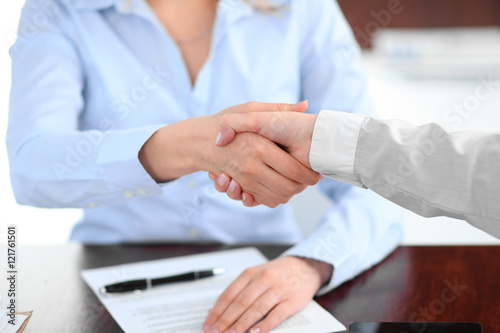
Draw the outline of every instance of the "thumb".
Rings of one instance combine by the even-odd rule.
[[[236,135],[236,133],[234,129],[228,124],[228,120],[225,118],[229,116],[227,115],[221,119],[221,124],[220,131],[217,137],[215,142],[217,146],[222,147],[232,142]],[[238,114],[240,115],[235,115],[238,116],[243,116],[243,114]],[[237,121],[239,117],[236,117]]]
[[[308,106],[308,100],[304,100],[302,101],[297,103],[293,105],[293,107],[289,110],[278,110],[281,111],[288,111],[299,112],[303,113],[307,110]]]
[[[300,112],[302,113],[306,111],[308,107],[308,100],[304,100],[295,104],[281,103],[268,103],[254,102],[250,102],[236,106],[231,113],[239,113],[262,112],[280,112],[285,111]]]

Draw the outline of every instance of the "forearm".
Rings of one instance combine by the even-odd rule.
[[[143,143],[162,125],[153,125],[148,127],[126,130],[104,132],[100,131],[78,131],[62,133],[38,133],[30,136],[19,131],[8,136],[7,144],[11,174],[12,186],[18,203],[50,208],[67,207],[85,208],[106,205],[114,205],[124,203],[137,196],[162,194],[162,190],[142,167],[137,157],[138,152]]]
[[[478,227],[500,238],[500,208],[497,204],[500,200],[500,182],[497,171],[500,164],[500,134],[490,134],[475,132],[466,132],[448,133],[436,124],[428,124],[421,126],[415,126],[401,121],[380,121],[371,119],[364,123],[360,133],[355,169],[367,187],[394,202],[423,216],[429,217],[443,215],[465,220]]]
[[[399,120],[378,120],[340,112],[324,111],[318,119],[313,136],[310,159],[313,169],[331,178],[369,189],[402,206],[426,217],[443,215],[462,219],[498,237],[500,233],[499,221],[500,209],[497,204],[500,199],[499,182],[495,166],[500,165],[500,135],[470,132],[447,133],[435,123],[417,126]]]
[[[215,134],[208,128],[207,117],[198,117],[189,119],[163,127],[153,134],[140,150],[139,155],[139,159],[141,163],[154,180],[160,183],[177,178],[206,168],[202,162],[204,148],[210,140],[215,142]]]

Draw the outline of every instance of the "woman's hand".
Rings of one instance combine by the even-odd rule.
[[[203,326],[203,333],[243,333],[251,328],[250,333],[267,333],[288,317],[300,311],[310,302],[317,290],[331,278],[332,266],[326,263],[310,259],[295,257],[281,257],[265,264],[247,269],[221,294],[208,316]]]
[[[219,132],[220,122],[224,115],[239,113],[273,111],[287,111],[304,112],[307,107],[307,101],[294,105],[250,102],[225,109],[218,114],[202,117],[193,118],[163,127],[156,132],[144,145],[139,154],[139,158],[144,167],[156,181],[161,182],[180,177],[187,174],[201,170],[208,171],[214,174],[220,174],[225,173],[241,186],[259,202],[263,202],[270,207],[275,207],[279,204],[287,202],[294,195],[300,192],[308,186],[316,183],[321,178],[318,174],[303,165],[271,141],[261,136],[251,133],[244,133],[225,147],[216,147],[214,143]]]
[[[304,165],[310,168],[309,157],[312,135],[317,116],[316,114],[308,114],[293,112],[254,112],[256,113],[234,114],[224,115],[221,120],[221,130],[216,144],[219,146],[225,146],[241,134],[236,134],[246,132],[255,133],[267,138],[277,143]],[[215,182],[214,186],[220,192],[226,192],[229,197],[235,200],[242,200],[245,205],[251,207],[260,204],[268,204],[257,199],[233,179],[224,173],[216,175],[210,172],[209,177]]]

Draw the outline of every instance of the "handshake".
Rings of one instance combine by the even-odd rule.
[[[224,170],[209,171],[209,176],[215,183],[215,188],[220,192],[225,192],[232,199],[242,201],[245,206],[250,207],[262,204],[272,208],[289,201],[291,197],[303,191],[307,186],[315,184],[324,177],[312,170],[309,161],[309,155],[314,126],[318,115],[304,113],[308,106],[307,100],[296,104],[274,104],[253,102],[236,106],[222,111],[220,117],[220,130],[215,143],[221,150],[232,145],[237,146],[238,154],[228,161],[228,167]]]

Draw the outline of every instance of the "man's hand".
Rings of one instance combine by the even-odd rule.
[[[247,269],[221,294],[208,316],[203,326],[203,333],[243,333],[251,328],[250,333],[267,333],[288,317],[298,312],[310,302],[317,290],[331,278],[332,272],[332,266],[326,263],[310,259],[295,257],[281,257],[265,264]]]
[[[269,139],[281,145],[288,152],[306,166],[310,168],[309,159],[309,155],[313,131],[317,116],[316,114],[309,114],[294,112],[253,112],[242,114],[230,114],[222,116],[220,132],[216,141],[216,145],[220,146],[224,146],[231,142],[235,137],[237,133],[248,132],[256,133]]]
[[[261,112],[257,113],[233,114],[223,116],[221,120],[221,129],[216,141],[217,146],[225,146],[237,137],[236,133],[249,132],[256,133],[269,139],[279,144],[289,153],[306,166],[310,168],[309,159],[309,155],[313,130],[317,115],[292,112]],[[258,199],[246,190],[245,186],[232,179],[224,173],[216,175],[211,172],[210,178],[215,181],[215,188],[220,192],[226,192],[230,198],[237,200],[242,200],[245,205],[251,207],[261,203],[266,204],[262,199]]]
[[[257,202],[261,203],[273,208],[280,204],[287,203],[292,196],[301,192],[309,185],[315,185],[320,179],[319,175],[303,165],[273,142],[263,137],[253,133],[242,133],[224,148],[213,147],[220,150],[213,152],[216,159],[207,161],[207,169],[216,174],[224,173],[231,176],[232,180],[244,189],[246,193],[251,194]],[[226,185],[231,186],[229,181]]]

